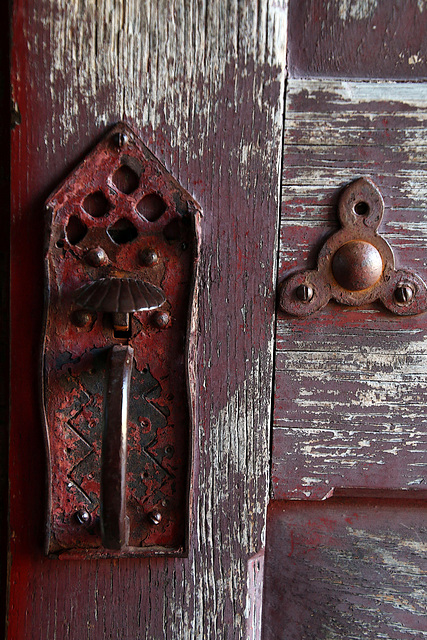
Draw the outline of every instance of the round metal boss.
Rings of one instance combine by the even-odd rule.
[[[378,250],[371,244],[367,242],[359,240],[353,240],[346,243],[337,250],[332,261],[332,272],[335,279],[342,287],[350,291],[360,291],[371,287],[380,279],[383,269],[383,264],[381,256]]]

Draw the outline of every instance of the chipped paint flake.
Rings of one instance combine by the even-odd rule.
[[[338,10],[338,14],[341,20],[345,21],[353,19],[354,20],[365,20],[371,18],[377,9],[378,7],[378,0],[339,0]]]

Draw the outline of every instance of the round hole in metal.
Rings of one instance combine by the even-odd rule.
[[[354,212],[359,216],[366,216],[370,213],[370,208],[368,203],[364,201],[358,201],[354,206]]]

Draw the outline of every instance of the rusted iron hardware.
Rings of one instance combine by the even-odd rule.
[[[307,316],[320,310],[332,299],[342,304],[357,306],[367,304],[379,299],[389,311],[398,315],[415,315],[427,310],[427,286],[418,275],[407,269],[396,269],[393,252],[389,244],[376,232],[384,214],[384,203],[380,191],[370,179],[361,178],[351,183],[343,192],[338,203],[338,214],[342,228],[327,239],[318,256],[317,269],[299,272],[290,276],[281,284],[279,304],[283,311],[296,316]]]
[[[47,277],[46,321],[43,348],[43,402],[48,464],[47,552],[52,555],[89,558],[155,555],[184,555],[187,549],[191,487],[189,463],[192,438],[192,389],[195,344],[193,295],[198,252],[200,208],[190,195],[177,183],[128,126],[119,123],[47,200],[46,210],[49,218],[46,259]]]

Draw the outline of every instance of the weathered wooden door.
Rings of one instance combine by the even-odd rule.
[[[278,311],[276,334],[271,500],[268,512],[264,604],[264,638],[290,640],[355,639],[419,639],[427,637],[426,592],[426,480],[425,377],[426,315],[395,315],[377,300],[345,306],[333,301],[309,316],[303,310],[322,296],[322,277],[306,275],[312,290],[292,299],[292,290],[285,291],[300,318]],[[365,210],[361,196],[353,201],[354,208],[343,207],[343,189],[361,176],[373,180],[384,198],[384,216],[378,232],[391,245],[397,269],[411,269],[426,279],[426,84],[427,5],[423,2],[318,2],[306,0],[289,4],[289,73],[286,95],[278,281],[283,282],[289,274],[317,268],[317,256],[327,238],[332,248],[339,215],[351,215],[359,235],[345,238],[357,243],[369,223],[376,204],[367,197]],[[356,275],[357,256],[350,250],[352,260],[345,287],[363,298],[371,289],[351,281]],[[335,246],[332,265],[333,278],[343,282]],[[400,302],[393,284],[391,298],[382,297],[387,305]]]
[[[426,277],[424,168],[425,162],[425,44],[427,5],[411,0],[402,3],[292,0],[288,11],[288,2],[179,2],[15,0],[12,12],[12,165],[11,278],[10,583],[7,636],[9,640],[188,639],[422,638],[427,636],[422,597],[425,562],[424,380],[426,314],[404,318],[391,315],[376,301],[355,309],[332,302],[307,320],[275,312],[278,286],[291,272],[314,268],[321,243],[337,228],[336,203],[343,186],[364,175],[380,188],[387,208],[380,231],[393,247],[398,264]],[[153,153],[203,208],[201,250],[198,276],[192,476],[191,531],[188,556],[77,560],[44,557],[46,459],[39,402],[43,293],[44,203],[48,196],[117,121],[127,121]],[[290,43],[289,74],[285,93],[287,35]]]

